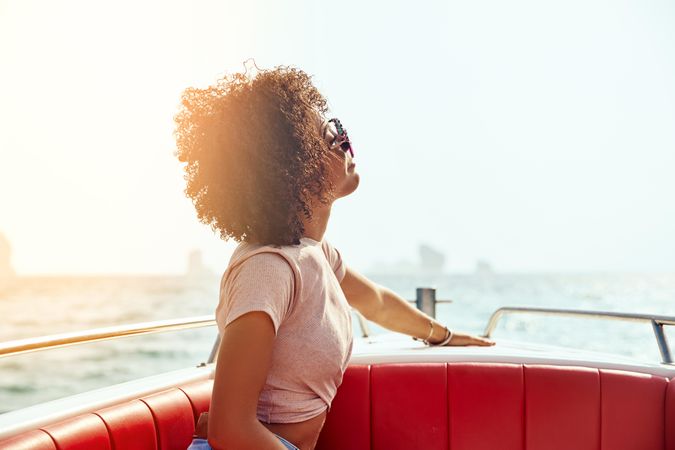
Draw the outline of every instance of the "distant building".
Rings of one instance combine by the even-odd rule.
[[[492,266],[488,261],[484,260],[479,260],[476,262],[475,273],[476,274],[482,276],[486,276],[493,275],[494,273],[494,269]]]
[[[11,248],[8,239],[0,232],[0,287],[4,287],[8,283],[10,279],[14,278],[15,274],[14,270],[11,264]]]
[[[423,244],[418,247],[419,263],[404,260],[393,262],[378,262],[368,271],[369,273],[389,275],[408,275],[413,276],[436,275],[442,274],[446,258],[444,254],[428,245]]]
[[[445,261],[445,257],[444,254],[434,249],[427,245],[423,244],[419,246],[418,251],[420,259],[420,267],[423,272],[429,272],[438,273],[442,272]]]
[[[188,256],[188,265],[186,273],[186,277],[196,280],[208,279],[216,277],[214,272],[213,272],[203,263],[201,251],[197,250],[191,250]]]

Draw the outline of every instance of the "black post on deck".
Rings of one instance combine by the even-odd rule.
[[[425,288],[421,287],[416,289],[416,307],[423,312],[429,316],[435,319],[436,315],[436,288]]]

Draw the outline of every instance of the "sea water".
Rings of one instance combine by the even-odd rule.
[[[219,279],[215,278],[194,279],[178,276],[104,276],[98,277],[18,277],[11,286],[0,291],[0,342],[17,339],[107,326],[212,314],[217,304]],[[529,306],[646,313],[675,316],[675,274],[551,274],[383,275],[371,274],[368,278],[393,290],[406,299],[414,300],[416,287],[435,287],[438,299],[453,302],[437,304],[436,318],[452,329],[475,334],[482,333],[492,312],[502,306]],[[0,413],[49,400],[171,370],[195,366],[207,359],[217,333],[213,327],[126,338],[0,358]],[[610,352],[646,361],[659,362],[660,357],[650,324],[523,315],[504,317],[492,337],[520,340]],[[374,334],[388,331],[371,322],[370,331]],[[675,342],[674,326],[666,330],[671,342]],[[353,316],[355,334],[360,332],[355,316]]]

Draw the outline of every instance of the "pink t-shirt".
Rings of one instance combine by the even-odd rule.
[[[340,384],[352,353],[353,339],[350,307],[340,286],[346,269],[338,251],[325,239],[321,242],[302,237],[299,245],[269,246],[239,243],[221,280],[220,299],[216,312],[216,319],[221,337],[226,326],[244,313],[252,311],[264,311],[272,318],[276,335],[269,373],[257,405],[257,418],[267,423],[289,423],[307,420],[328,410]]]

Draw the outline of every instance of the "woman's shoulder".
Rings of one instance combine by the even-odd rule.
[[[346,271],[346,267],[341,254],[328,240],[324,239],[322,242],[322,247],[324,254],[335,274],[339,282],[341,282],[345,275]]]
[[[277,274],[287,274],[291,271],[295,276],[292,278],[298,278],[299,266],[297,260],[297,256],[293,249],[282,246],[256,244],[245,242],[241,242],[236,247],[231,257],[227,267],[222,277],[221,284],[225,283],[227,279],[231,278],[230,275],[241,272],[242,270],[255,271],[273,272]]]
[[[245,260],[249,260],[255,256],[255,260],[266,260],[271,261],[275,259],[274,254],[279,255],[288,260],[295,260],[298,256],[298,246],[284,245],[264,244],[241,242],[236,247],[229,262],[229,266],[239,264]]]

